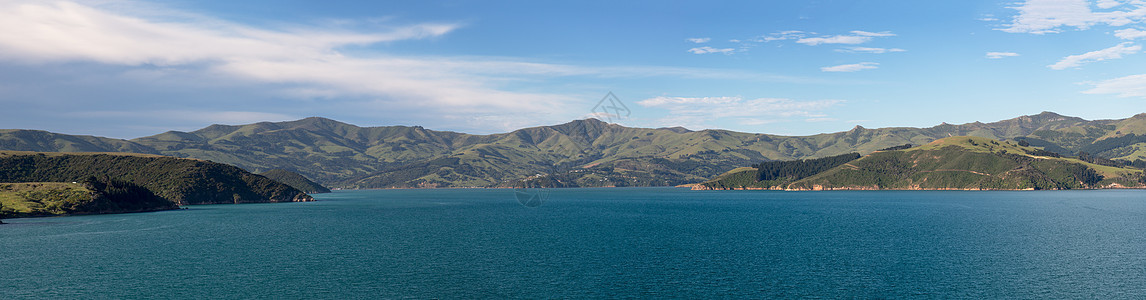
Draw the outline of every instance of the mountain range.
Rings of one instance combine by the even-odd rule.
[[[555,186],[659,186],[698,183],[733,169],[766,161],[828,157],[853,152],[865,154],[903,144],[926,144],[945,137],[971,136],[1014,141],[1066,155],[1087,154],[1105,158],[1127,160],[1146,159],[1146,113],[1118,120],[1089,120],[1045,112],[989,123],[945,124],[927,128],[898,127],[871,129],[858,126],[847,131],[806,136],[788,136],[716,130],[693,131],[683,128],[632,128],[588,118],[558,125],[526,128],[506,133],[483,135],[431,130],[416,126],[362,127],[317,117],[285,122],[265,122],[242,125],[215,125],[189,132],[174,131],[128,140],[61,134],[35,130],[0,130],[0,150],[64,152],[129,152],[193,158],[235,165],[252,172],[282,169],[297,172],[326,186],[344,188],[435,187],[483,187],[512,186],[525,180]]]

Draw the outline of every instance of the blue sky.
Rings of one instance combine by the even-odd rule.
[[[627,126],[713,128],[762,133],[801,135],[848,130],[853,127],[933,126],[942,123],[988,122],[1047,111],[1091,119],[1123,118],[1146,111],[1146,57],[1141,46],[1146,37],[1146,0],[928,1],[785,1],[701,2],[671,1],[615,3],[611,1],[301,1],[127,0],[51,1],[0,0],[0,101],[5,109],[0,128],[23,128],[131,139],[170,130],[193,130],[212,124],[241,124],[321,116],[363,126],[408,125],[473,133],[494,133],[591,117],[605,118]],[[610,91],[631,111],[622,118],[594,113],[593,107]]]

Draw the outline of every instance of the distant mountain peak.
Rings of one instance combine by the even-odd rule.
[[[350,124],[327,118],[314,116],[315,117],[309,117],[293,121],[290,121],[275,123],[287,128],[310,127],[316,129],[331,129],[335,127],[345,127],[343,126],[357,127],[357,126]]]
[[[686,133],[693,132],[693,131],[681,126],[677,126],[673,127],[665,127],[657,128],[657,130],[665,130],[677,133]]]
[[[583,123],[592,124],[597,124],[601,125],[606,124],[610,124],[610,123],[600,120],[596,118],[586,118],[584,119],[580,119],[571,121],[564,124],[562,125],[573,124]]]
[[[581,119],[558,125],[552,126],[546,126],[563,133],[567,135],[582,135],[595,138],[610,124],[595,118],[588,118],[586,119]]]

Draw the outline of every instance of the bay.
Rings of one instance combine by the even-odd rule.
[[[1146,190],[1055,191],[866,191],[846,192],[697,191],[675,188],[601,188],[528,191],[543,196],[540,207],[522,206],[511,189],[351,190],[315,195],[319,202],[194,206],[186,210],[133,214],[12,219],[0,228],[0,298],[289,298],[918,298],[1140,298],[1146,293]]]

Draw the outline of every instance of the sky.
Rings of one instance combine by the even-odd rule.
[[[361,126],[403,125],[479,134],[498,133],[592,117],[632,127],[684,127],[789,135],[837,132],[855,127],[928,127],[944,123],[990,122],[1048,111],[1090,119],[1119,119],[1146,112],[1146,0],[914,1],[521,1],[75,0],[0,0],[0,127],[122,138],[149,136],[171,130],[190,131],[214,124],[244,124],[321,116]]]

